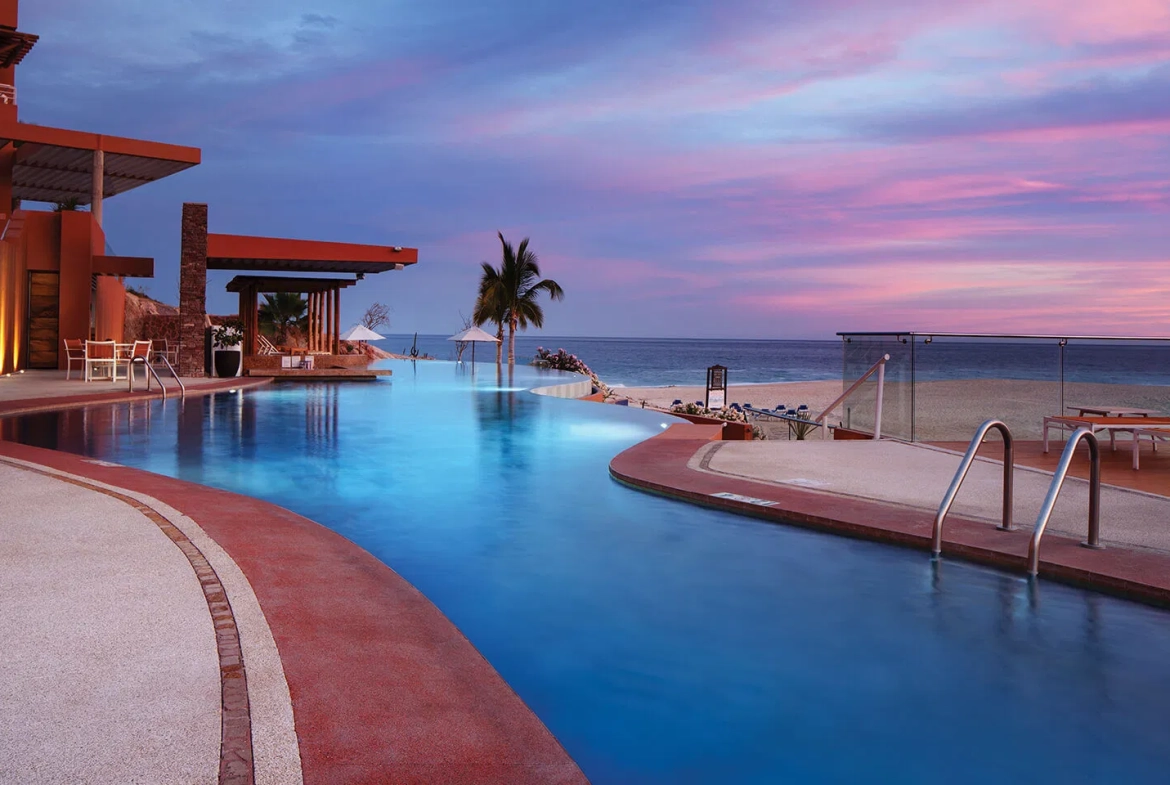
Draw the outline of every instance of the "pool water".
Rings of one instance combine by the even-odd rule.
[[[621,450],[660,431],[668,419],[651,412],[536,396],[525,388],[554,381],[546,374],[521,366],[511,378],[482,363],[475,374],[451,363],[390,362],[393,379],[370,384],[283,386],[171,402],[25,417],[12,429],[22,441],[77,452],[263,498],[319,521],[369,550],[425,593],[471,640],[560,740],[595,785],[711,783],[1170,783],[1170,613],[1048,582],[1031,589],[1021,577],[951,561],[934,568],[925,553],[856,541],[707,510],[627,489],[608,478],[607,462]]]

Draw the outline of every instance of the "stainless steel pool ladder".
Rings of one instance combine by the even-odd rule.
[[[1088,428],[1082,427],[1074,431],[1067,442],[1045,499],[1042,506],[1030,539],[1028,555],[1028,575],[1034,577],[1038,574],[1039,556],[1039,545],[1080,440],[1088,440],[1091,464],[1090,473],[1088,537],[1082,546],[1095,549],[1101,548],[1099,541],[1100,517],[1100,450],[1097,436]]]
[[[1012,524],[1014,456],[1013,439],[1009,428],[1002,420],[990,419],[982,424],[974,435],[955,475],[941,503],[935,518],[932,533],[932,553],[936,557],[941,554],[943,523],[976,456],[979,448],[989,432],[994,428],[1001,433],[1004,445],[1004,462],[1002,524],[996,528],[1005,531],[1015,530]]]
[[[140,364],[146,369],[149,375],[147,379],[147,390],[150,390],[150,377],[154,378],[158,384],[162,393],[162,397],[165,402],[167,395],[166,388],[153,366],[146,357],[132,357],[131,367],[128,373],[129,391],[134,392],[134,380],[133,365]],[[161,361],[170,371],[179,387],[181,398],[185,400],[185,386],[172,366],[164,355],[160,353],[156,356],[156,361]]]

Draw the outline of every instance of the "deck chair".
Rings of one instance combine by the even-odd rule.
[[[81,339],[63,339],[64,346],[66,354],[67,368],[66,380],[70,380],[73,364],[77,363],[84,376],[85,369],[86,353],[84,341]]]
[[[112,381],[117,381],[117,367],[118,363],[116,345],[116,341],[96,341],[86,340],[85,345],[85,381],[89,382],[97,378],[108,379]]]

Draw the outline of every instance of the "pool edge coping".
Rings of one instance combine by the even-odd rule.
[[[868,499],[817,492],[756,480],[692,469],[687,463],[711,442],[697,435],[692,439],[678,434],[664,439],[665,432],[625,449],[609,462],[609,476],[627,487],[700,506],[764,520],[859,539],[930,552],[933,513]],[[1041,547],[1040,577],[1170,610],[1170,556],[1158,552],[1113,546],[1097,552],[1082,548],[1077,540],[1050,532]],[[953,515],[948,517],[941,560],[954,558],[1025,575],[1027,543],[1032,531],[1025,527],[1005,533],[986,523]],[[768,505],[715,496],[713,488],[751,498]]]

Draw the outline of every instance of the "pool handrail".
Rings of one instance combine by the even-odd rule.
[[[890,354],[885,354],[875,363],[840,396],[836,399],[815,418],[814,422],[825,425],[825,418],[866,381],[872,374],[877,373],[877,385],[875,411],[874,440],[880,439],[883,401],[885,364],[890,360]],[[825,427],[822,431],[822,439],[828,439],[829,428]]]
[[[932,554],[936,557],[941,555],[943,523],[952,506],[982,443],[992,429],[998,430],[1003,437],[1004,454],[1002,524],[996,528],[1003,531],[1013,531],[1015,528],[1012,521],[1013,507],[1014,448],[1012,435],[1006,423],[997,419],[989,419],[983,423],[975,433],[944,497],[935,516],[932,533]]]
[[[1098,549],[1102,547],[1099,543],[1100,515],[1100,449],[1098,439],[1091,429],[1083,427],[1073,432],[1065,446],[1047,495],[1043,503],[1029,542],[1028,559],[1028,573],[1030,577],[1036,577],[1038,573],[1039,559],[1039,545],[1078,445],[1083,438],[1089,443],[1091,467],[1090,473],[1088,536],[1086,541],[1081,543],[1083,547]]]

